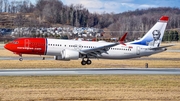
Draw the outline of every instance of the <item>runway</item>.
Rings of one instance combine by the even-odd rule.
[[[19,56],[18,55],[13,57],[5,56],[1,57],[0,55],[0,60],[15,60],[19,61]],[[25,57],[24,55],[23,60],[43,60],[43,57],[42,56],[32,57]],[[54,57],[50,56],[52,57],[47,57],[44,59],[49,60],[54,60]]]
[[[4,49],[4,44],[0,44],[0,49]]]
[[[153,57],[149,58],[150,57],[146,58],[148,57],[143,57],[139,58],[134,58],[130,60],[177,60],[178,61],[179,60],[180,62],[180,58],[151,58]],[[6,56],[2,56],[4,57],[0,56],[0,60],[15,60],[19,61],[19,56],[12,57]],[[28,57],[24,56],[23,59],[24,60],[43,60],[43,56],[32,57]],[[54,60],[54,57],[52,56],[48,56],[50,57],[45,57],[45,60]]]
[[[110,68],[94,69],[84,69],[86,68],[79,69],[75,69],[66,68],[62,69],[1,69],[0,72],[0,76],[40,76],[57,75],[135,75],[133,74],[142,75],[158,75],[156,74],[165,75],[179,75],[180,73],[180,69],[176,69],[176,68],[171,69],[157,68],[159,69],[153,68],[126,68],[128,69],[122,68],[116,68],[108,69]]]

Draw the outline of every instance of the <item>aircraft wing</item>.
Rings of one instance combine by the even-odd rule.
[[[80,53],[86,55],[96,57],[100,57],[102,53],[104,53],[109,54],[107,52],[111,47],[121,44],[119,43],[115,43],[107,45],[94,48],[85,50],[81,50]]]
[[[90,49],[82,50],[79,52],[84,55],[95,57],[101,57],[101,54],[104,53],[109,54],[107,52],[111,47],[121,44],[125,45],[124,42],[125,38],[127,34],[126,32],[121,38],[119,41],[119,42],[106,45],[94,48]]]
[[[152,50],[156,50],[168,47],[175,46],[173,45],[167,45],[165,46],[158,47],[152,48],[150,49]]]

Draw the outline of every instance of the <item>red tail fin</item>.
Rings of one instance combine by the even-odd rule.
[[[168,21],[169,19],[169,17],[167,16],[162,16],[160,19],[160,21]]]
[[[127,44],[124,44],[124,41],[127,35],[127,33],[126,33],[120,38],[119,43],[125,45]]]

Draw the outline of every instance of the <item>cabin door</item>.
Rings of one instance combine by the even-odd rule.
[[[24,42],[24,47],[29,47],[30,42],[29,39],[25,39]]]
[[[138,45],[137,48],[136,54],[139,55],[140,55],[140,47]]]

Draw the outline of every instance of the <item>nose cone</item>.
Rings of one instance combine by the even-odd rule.
[[[11,45],[8,43],[4,45],[4,48],[8,50],[11,50]]]

